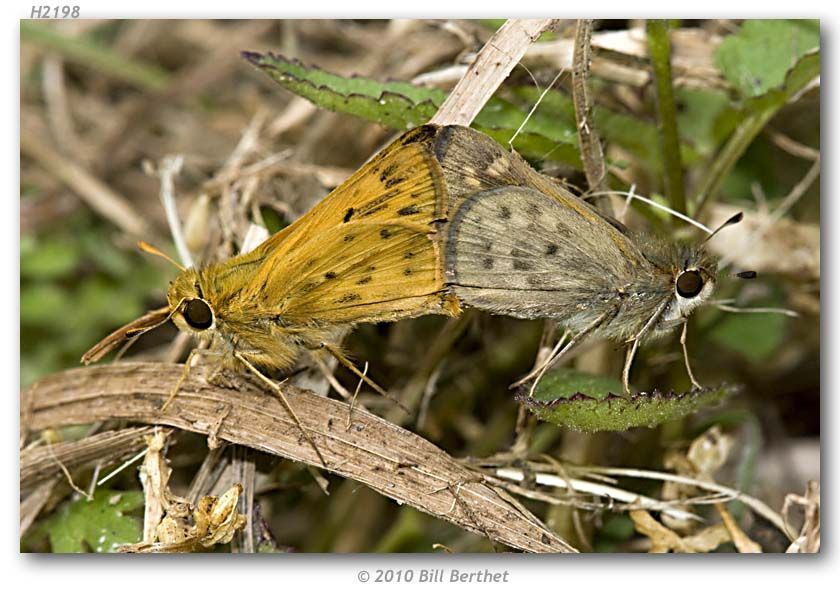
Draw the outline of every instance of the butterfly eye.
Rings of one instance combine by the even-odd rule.
[[[696,271],[690,270],[691,271],[686,271],[679,275],[676,282],[677,293],[684,298],[692,298],[698,295],[702,289],[704,284],[702,276]]]
[[[203,330],[208,328],[212,325],[213,319],[213,315],[210,307],[203,299],[191,299],[186,303],[186,307],[183,313],[186,321],[190,326],[196,329]]]

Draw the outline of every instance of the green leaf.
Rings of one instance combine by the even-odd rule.
[[[748,99],[745,103],[735,130],[709,167],[695,199],[695,213],[701,212],[706,202],[717,194],[723,182],[730,173],[738,161],[756,137],[773,117],[788,101],[805,88],[807,84],[820,74],[820,51],[816,50],[802,56],[793,67],[786,71],[781,87],[772,89],[763,95]]]
[[[715,61],[724,76],[740,93],[743,97],[754,97],[762,95],[773,89],[778,88],[784,83],[787,73],[801,56],[820,46],[819,20],[747,20],[739,32],[724,39],[715,53]]]
[[[447,95],[443,90],[423,88],[402,82],[390,82],[382,83],[362,77],[342,77],[314,67],[308,67],[295,60],[288,60],[281,56],[270,53],[264,55],[252,52],[243,52],[244,58],[265,72],[285,88],[326,109],[350,114],[400,130],[410,129],[428,121],[435,113]]]
[[[662,161],[657,130],[655,125],[631,115],[615,111],[600,105],[594,105],[593,115],[599,134],[605,140],[626,149],[641,162],[656,173],[662,173]],[[549,90],[544,96],[523,130],[538,132],[554,140],[568,144],[577,155],[577,164],[579,164],[578,136],[575,121],[575,113],[572,99],[566,94],[556,90]],[[513,89],[514,96],[528,109],[519,111],[514,129],[520,124],[529,110],[539,99],[541,91],[533,87],[521,86]],[[700,156],[690,145],[681,144],[681,153],[686,164],[696,163]],[[481,124],[477,117],[476,126]],[[484,115],[487,108],[479,116]]]
[[[535,399],[542,400],[547,400],[560,397],[567,398],[580,394],[597,399],[602,400],[611,395],[623,395],[623,387],[621,382],[614,378],[586,373],[567,368],[557,368],[547,372],[541,380],[535,392]]]
[[[46,524],[53,553],[79,553],[89,551],[100,553],[114,552],[120,545],[139,542],[142,534],[142,524],[139,518],[125,514],[143,506],[143,493],[136,491],[117,491],[106,489],[98,489],[90,502],[85,498],[79,498],[63,506]]]
[[[685,417],[704,407],[719,403],[738,389],[734,386],[724,385],[713,388],[705,388],[680,394],[673,392],[641,392],[625,398],[620,382],[611,378],[582,373],[566,368],[559,368],[546,373],[533,398],[521,391],[516,394],[516,399],[523,404],[540,419],[559,425],[586,432],[607,431],[622,431],[634,427],[654,427],[668,421]]]
[[[21,240],[20,269],[20,275],[43,279],[56,278],[67,275],[75,269],[80,259],[80,254],[78,246],[70,241],[62,239],[41,239],[25,238]]]
[[[710,339],[722,345],[739,353],[754,363],[761,363],[767,359],[780,347],[784,340],[788,317],[780,314],[766,313],[754,313],[752,314],[729,314],[723,317],[709,334]]]
[[[694,88],[676,88],[676,95],[681,108],[678,117],[678,126],[681,133],[686,139],[692,140],[695,149],[700,156],[708,156],[721,144],[737,124],[736,110],[731,107],[727,94],[723,90]]]
[[[21,324],[32,325],[50,325],[58,320],[58,316],[63,314],[67,305],[67,295],[57,286],[51,283],[34,283],[20,289],[20,314]]]
[[[246,52],[242,55],[285,88],[326,109],[349,114],[399,130],[409,129],[429,121],[447,96],[445,91],[420,87],[404,82],[381,82],[361,77],[342,77],[277,55]],[[526,158],[534,161],[551,160],[579,167],[580,161],[573,121],[570,125],[540,116],[534,116],[514,140],[514,148]],[[474,122],[475,128],[489,135],[501,143],[507,144],[519,127],[527,118],[527,112],[509,101],[494,97],[487,103]]]

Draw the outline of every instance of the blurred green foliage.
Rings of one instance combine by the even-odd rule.
[[[721,43],[716,53],[716,62],[722,73],[743,98],[760,96],[775,88],[781,87],[790,68],[807,52],[820,45],[819,20],[747,20],[736,34],[729,36]]]
[[[95,491],[91,500],[81,497],[65,504],[53,515],[30,534],[30,541],[44,535],[48,536],[53,552],[60,553],[77,553],[84,552],[107,553],[115,552],[120,545],[139,542],[142,534],[142,519],[134,513],[140,512],[144,504],[143,492],[136,491],[120,491],[104,488],[100,488]]]
[[[61,230],[44,232],[36,237],[26,236],[21,239],[20,270],[21,385],[26,386],[47,373],[78,365],[81,355],[108,332],[139,316],[146,310],[148,301],[165,290],[167,267],[134,252],[116,247],[107,227],[83,213],[70,220]]]

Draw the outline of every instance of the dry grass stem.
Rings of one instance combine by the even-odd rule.
[[[148,235],[151,230],[145,218],[135,211],[130,202],[101,181],[77,162],[62,155],[51,148],[35,133],[22,129],[20,138],[21,152],[39,163],[72,190],[98,214],[135,238]]]
[[[20,484],[22,490],[27,490],[56,477],[61,471],[59,463],[71,470],[83,468],[92,468],[96,464],[110,465],[118,463],[134,455],[145,446],[144,438],[151,430],[150,426],[100,432],[80,440],[70,441],[32,447],[21,451],[20,460]]]
[[[553,25],[554,19],[509,19],[486,43],[462,78],[456,85],[430,122],[442,125],[454,124],[468,126],[499,86],[507,77],[525,53],[527,49],[539,36],[539,35]]]
[[[531,552],[574,552],[573,548],[531,515],[502,498],[497,487],[477,480],[473,472],[428,441],[372,414],[356,411],[350,431],[345,430],[349,405],[289,386],[285,392],[308,435],[314,438],[332,473],[364,483],[381,494],[509,546]],[[247,382],[234,391],[205,384],[207,368],[194,367],[182,387],[177,400],[166,414],[159,410],[183,371],[179,366],[151,363],[125,364],[78,369],[49,376],[23,392],[21,419],[30,430],[115,419],[162,425],[207,435],[220,413],[230,411],[217,433],[220,439],[319,467],[321,461],[292,418],[274,396]]]

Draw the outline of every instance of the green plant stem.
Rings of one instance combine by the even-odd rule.
[[[755,138],[774,115],[780,106],[772,106],[749,116],[743,121],[729,139],[708,170],[695,199],[693,213],[696,218],[700,216],[710,198],[717,194],[725,178]]]
[[[667,20],[647,20],[647,34],[648,50],[652,65],[655,85],[658,115],[660,145],[662,154],[666,195],[670,198],[673,208],[682,213],[686,213],[686,204],[681,156],[671,70],[671,47],[669,35],[669,26]]]
[[[789,100],[796,97],[820,72],[820,52],[816,51],[802,56],[797,63],[788,72],[783,86],[760,97],[748,100],[745,117],[713,161],[701,185],[695,200],[693,214],[699,217],[709,200],[716,195],[726,177],[757,135],[762,131],[764,127]]]
[[[166,71],[141,61],[128,59],[101,45],[87,38],[74,38],[64,35],[49,27],[27,20],[20,20],[20,42],[28,42],[56,52],[66,59],[98,71],[106,75],[133,85],[147,91],[160,92],[167,88],[170,82],[170,76]]]

